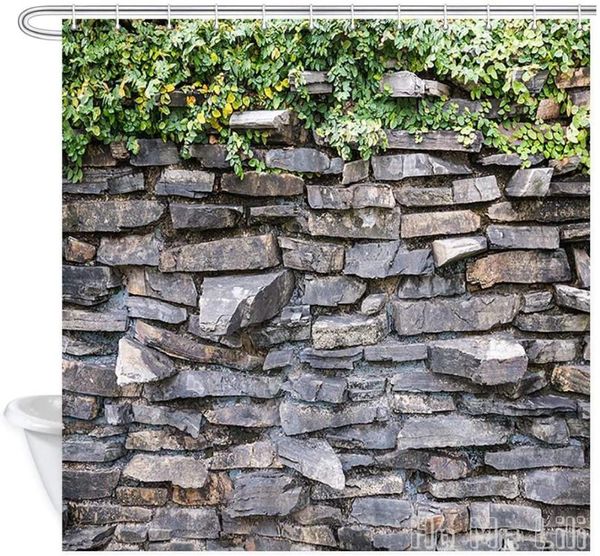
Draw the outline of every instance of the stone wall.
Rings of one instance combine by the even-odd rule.
[[[325,146],[298,132],[290,113],[285,111],[232,117],[232,126],[268,129],[271,144],[256,151],[273,174],[248,171],[243,181],[231,173],[222,145],[194,146],[190,160],[182,161],[175,145],[140,139],[140,152],[131,158],[119,145],[91,149],[82,183],[64,183],[63,349],[65,549],[242,549],[246,550],[524,548],[588,547],[589,511],[589,180],[576,173],[577,165],[536,160],[531,169],[519,169],[519,158],[481,151],[481,140],[466,147],[453,132],[426,133],[419,143],[401,132],[390,132],[392,150],[369,161],[342,162]]]

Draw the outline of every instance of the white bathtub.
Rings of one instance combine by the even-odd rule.
[[[61,475],[62,455],[62,396],[33,396],[17,399],[9,403],[5,410],[5,416],[10,423],[24,430],[35,463],[47,492],[55,508],[60,512],[62,505],[62,479]]]

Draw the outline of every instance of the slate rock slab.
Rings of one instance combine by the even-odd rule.
[[[340,210],[359,209],[371,207],[387,208],[391,209],[395,207],[395,199],[390,187],[386,185],[364,183],[355,185],[348,187],[330,186],[312,185],[307,186],[307,200],[310,207],[314,209],[331,209]]]
[[[464,234],[477,231],[480,227],[481,221],[479,215],[472,211],[468,210],[456,210],[457,211],[421,213],[406,214],[402,216],[401,233],[401,238],[413,238],[427,236]]]
[[[555,285],[555,295],[556,303],[558,306],[589,313],[591,300],[590,291],[565,285]]]
[[[137,142],[139,149],[137,154],[131,157],[131,164],[134,166],[164,166],[178,163],[180,159],[178,150],[175,144],[171,142],[164,142],[160,139],[138,139]]]
[[[121,285],[121,280],[117,273],[112,269],[104,266],[78,266],[64,265],[62,268],[62,284],[63,300],[68,302],[86,306],[96,305],[105,301],[113,294],[115,289]]]
[[[149,525],[149,532],[150,536],[163,536],[188,539],[217,539],[221,529],[218,515],[215,509],[211,508],[188,508],[172,507],[170,508],[159,508],[155,510],[153,518]]]
[[[350,517],[351,521],[362,524],[367,525],[382,527],[402,528],[407,526],[407,522],[411,517],[413,513],[412,505],[408,500],[404,500],[391,498],[367,497],[365,498],[358,498],[353,502]]]
[[[470,237],[452,238],[434,240],[432,243],[432,249],[433,257],[436,267],[441,267],[447,264],[469,257],[479,254],[487,250],[487,239],[482,236],[474,236]]]
[[[349,346],[375,344],[388,334],[387,316],[382,314],[374,317],[370,317],[359,314],[348,314],[337,316],[320,316],[314,322],[312,328],[312,335],[313,345],[318,349],[330,349]]]
[[[161,173],[156,183],[155,188],[157,196],[174,196],[194,199],[201,198],[212,192],[214,188],[215,174],[199,170],[173,168],[166,168]]]
[[[590,470],[568,469],[557,469],[555,470],[538,470],[526,472],[522,480],[523,497],[550,505],[567,505],[586,506],[590,504]]]
[[[515,529],[527,531],[538,532],[542,531],[543,523],[542,513],[541,509],[530,506],[526,506],[510,504],[502,504],[483,502],[474,502],[469,505],[470,521],[470,528],[475,529]]]
[[[151,297],[180,304],[191,306],[196,306],[198,298],[198,293],[193,279],[191,275],[180,273],[162,273],[155,269],[151,268],[131,267],[126,270],[126,286],[129,294],[135,296]]]
[[[290,299],[294,288],[294,275],[289,271],[283,270],[262,274],[240,274],[232,276],[206,277],[203,283],[203,290],[199,304],[200,311],[198,324],[201,330],[208,334],[219,336],[225,336],[230,335],[247,326],[263,322],[277,315]]]
[[[304,286],[304,294],[300,302],[309,305],[334,306],[342,304],[352,304],[362,297],[366,289],[366,284],[359,279],[345,276],[326,276],[322,277],[306,276]]]
[[[254,197],[281,197],[302,195],[304,191],[304,180],[296,175],[284,173],[278,174],[255,172],[246,172],[243,179],[233,174],[226,174],[222,177],[221,184],[221,191],[232,194]]]
[[[553,168],[535,168],[533,169],[520,169],[515,172],[509,181],[505,189],[506,195],[510,197],[544,197],[548,193],[553,172]]]
[[[495,225],[493,224],[487,227],[486,232],[490,248],[495,249],[558,249],[560,241],[559,232],[559,228],[552,226],[517,226]]]
[[[505,451],[490,452],[486,452],[485,457],[485,464],[499,470],[509,470],[524,469],[544,467],[566,467],[573,468],[585,466],[584,454],[581,445],[573,445],[569,446],[556,448],[546,448],[535,446],[517,446]]]
[[[481,475],[476,477],[471,477],[454,481],[431,481],[428,486],[429,491],[432,496],[442,499],[456,499],[490,497],[498,497],[510,499],[516,498],[519,494],[518,481],[516,477],[506,476]]]
[[[400,227],[400,209],[364,208],[349,211],[332,211],[312,212],[308,213],[308,232],[313,236],[320,236],[363,239],[398,239]]]
[[[478,384],[493,385],[518,382],[527,371],[528,359],[522,346],[517,342],[491,337],[472,337],[467,338],[439,341],[430,344],[429,351],[429,357],[430,367],[433,372],[458,376],[466,378]]]
[[[155,350],[127,337],[122,337],[119,342],[119,350],[115,370],[117,377],[117,383],[120,385],[151,382],[163,379],[174,375],[177,371],[171,359],[167,356],[159,351]]]
[[[207,467],[205,462],[192,456],[174,455],[135,454],[125,467],[123,471],[123,476],[141,482],[168,482],[184,488],[200,488],[204,486],[208,477]]]
[[[244,211],[243,207],[238,206],[196,205],[181,203],[170,203],[170,212],[173,228],[177,230],[182,229],[207,230],[230,228],[235,227],[243,217]]]
[[[422,153],[416,153],[412,154],[404,154],[375,156],[371,159],[374,177],[376,180],[389,181],[397,181],[411,177],[421,177],[441,175],[464,174],[469,174],[473,172],[467,165],[453,162],[442,158]]]
[[[345,259],[344,274],[355,275],[364,278],[383,278],[398,275],[418,275],[431,274],[434,269],[430,249],[417,249],[409,250],[403,247],[400,241],[387,241],[385,242],[366,242],[356,243],[346,249]]]
[[[158,266],[160,251],[162,248],[162,242],[156,233],[150,233],[143,235],[129,235],[121,237],[101,237],[100,244],[97,254],[98,261],[111,266],[120,266],[137,265]]]
[[[63,470],[63,498],[70,500],[92,500],[110,497],[113,493],[117,485],[121,475],[121,471],[117,468],[110,468],[90,470],[80,469],[71,469],[67,468]]]
[[[270,268],[280,263],[279,251],[276,239],[272,233],[263,235],[231,238],[209,241],[204,243],[188,244],[167,249],[161,253],[159,267],[162,272],[173,272],[177,271],[192,272],[221,272],[235,270],[249,270]]]
[[[279,245],[282,251],[283,262],[284,266],[294,269],[326,274],[338,272],[343,268],[344,260],[344,250],[343,246],[331,243],[315,241],[286,237],[278,237]]]
[[[119,232],[141,227],[154,223],[159,220],[164,211],[163,205],[156,201],[144,200],[110,201],[74,201],[63,204],[63,232]]]

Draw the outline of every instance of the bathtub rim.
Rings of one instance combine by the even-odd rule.
[[[4,411],[5,418],[13,425],[28,431],[51,435],[60,435],[62,432],[62,419],[60,409],[62,405],[62,399],[60,395],[37,395],[17,398],[8,403]],[[57,405],[59,409],[57,420],[56,409]]]

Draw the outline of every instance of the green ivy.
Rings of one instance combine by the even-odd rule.
[[[347,160],[357,151],[364,159],[386,147],[385,129],[406,129],[418,138],[427,130],[457,130],[467,145],[481,131],[485,145],[506,153],[517,152],[526,164],[530,155],[540,153],[549,160],[579,155],[584,167],[589,167],[589,110],[572,105],[568,96],[554,85],[557,75],[573,67],[589,66],[589,25],[586,21],[581,28],[572,20],[540,20],[535,27],[523,20],[497,20],[488,28],[485,21],[459,20],[450,23],[446,30],[435,20],[357,21],[354,30],[347,21],[320,21],[311,29],[306,22],[272,21],[263,29],[261,22],[221,21],[216,30],[212,22],[193,20],[174,21],[172,30],[157,21],[124,21],[119,31],[111,21],[83,21],[74,31],[66,21],[63,30],[63,142],[67,178],[78,181],[82,176],[82,158],[89,143],[122,141],[135,153],[138,137],[160,137],[180,144],[184,158],[193,143],[219,142],[227,145],[229,158],[237,173],[242,174],[242,162],[256,169],[263,165],[252,156],[252,145],[266,141],[265,133],[230,131],[227,125],[232,113],[239,110],[292,108],[306,127],[314,130]],[[424,77],[455,85],[487,108],[494,100],[499,116],[495,120],[457,107],[443,98],[396,99],[380,88],[381,77],[392,68],[412,71]],[[293,91],[288,78],[304,70],[326,70],[335,92],[328,95],[309,95],[301,83]],[[565,122],[548,124],[536,120],[537,104],[542,97],[557,100]],[[523,82],[542,69],[550,74],[540,94],[533,98]],[[170,95],[175,90],[186,93],[186,107],[170,107]],[[522,79],[513,79],[513,68],[525,68]]]

